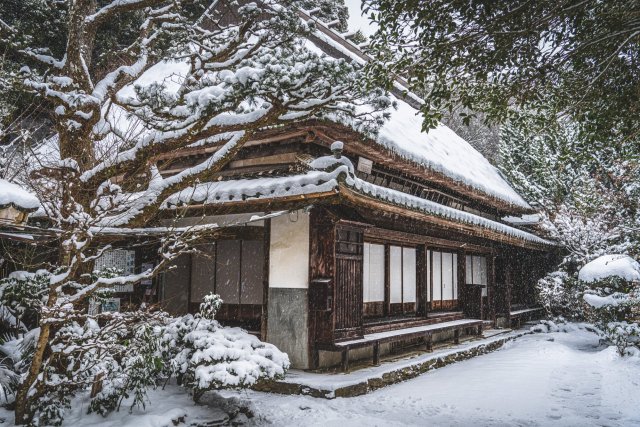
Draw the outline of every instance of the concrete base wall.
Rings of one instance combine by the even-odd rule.
[[[300,369],[309,369],[308,344],[308,290],[301,288],[269,288],[269,296],[267,330],[267,336],[266,341],[275,345],[281,350],[288,354],[293,368]]]

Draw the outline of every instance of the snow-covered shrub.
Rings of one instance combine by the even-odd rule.
[[[219,295],[212,293],[210,293],[204,296],[203,301],[200,305],[199,310],[200,316],[205,319],[214,320],[215,316],[220,308],[223,302]]]
[[[589,323],[579,322],[572,322],[562,317],[557,317],[552,320],[548,319],[546,320],[542,320],[537,324],[530,328],[531,332],[542,333],[562,332],[566,333],[573,332],[579,330],[585,330],[599,334],[602,332]]]
[[[38,312],[46,300],[51,274],[45,270],[40,270],[35,273],[20,271],[14,272],[4,279],[0,279],[0,305],[10,312],[14,317],[17,323],[13,327],[25,326],[21,323],[25,323],[29,329],[37,326]]]
[[[636,351],[640,350],[640,341],[639,337],[640,327],[638,323],[640,319],[640,283],[628,281],[620,277],[613,276],[588,282],[588,287],[583,296],[586,306],[586,318],[600,329],[603,339],[616,346],[620,355],[624,355],[630,352],[631,347],[636,347]]]
[[[167,355],[169,356],[172,370],[181,385],[191,390],[196,401],[207,390],[250,387],[261,380],[282,378],[290,365],[288,356],[271,344],[265,343],[242,329],[223,327],[214,319],[205,317],[201,314],[193,315],[189,314],[175,320],[160,330]],[[219,296],[209,294],[201,305],[200,311],[211,317],[215,314],[215,310],[211,310],[212,306],[219,306]]]
[[[168,318],[167,313],[138,310],[133,312],[115,313],[105,313],[95,316],[70,312],[69,319],[50,339],[52,355],[44,361],[42,385],[38,390],[38,403],[36,408],[32,408],[37,422],[43,425],[58,425],[62,423],[64,412],[68,409],[71,397],[80,392],[91,390],[91,400],[88,411],[105,415],[118,408],[124,399],[133,396],[132,406],[145,406],[146,393],[149,388],[155,386],[159,378],[168,373],[160,346],[160,339],[154,332],[154,326],[164,325]]]
[[[602,331],[602,333],[606,340],[616,346],[618,352],[621,356],[628,355],[635,355],[640,353],[640,325],[636,322],[629,323],[625,321],[619,322],[610,322],[606,324]]]
[[[51,356],[46,359],[36,408],[32,408],[35,422],[44,425],[60,425],[74,395],[81,392],[92,391],[88,411],[105,415],[119,409],[123,400],[132,397],[131,406],[146,407],[147,390],[175,375],[182,386],[192,391],[196,400],[207,390],[248,387],[261,380],[281,378],[289,366],[288,356],[272,345],[264,343],[244,330],[224,327],[213,319],[222,302],[218,295],[210,294],[205,297],[198,314],[174,318],[161,311],[154,312],[143,309],[130,312],[101,313],[94,316],[71,310],[66,314],[67,320],[50,340]]]
[[[573,320],[584,320],[584,308],[585,304],[582,300],[582,296],[584,292],[584,284],[579,281],[565,272],[561,271],[557,271],[551,273],[539,280],[536,286],[538,300],[543,307],[549,317],[562,317]]]

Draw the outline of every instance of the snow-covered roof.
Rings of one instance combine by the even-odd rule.
[[[519,225],[534,225],[539,224],[542,220],[542,216],[538,212],[534,214],[527,214],[519,216],[506,216],[501,219],[504,221],[512,224]]]
[[[4,179],[0,179],[0,208],[11,206],[20,210],[32,211],[37,209],[40,205],[38,198],[34,195],[19,185],[8,181]]]
[[[426,133],[422,131],[423,118],[416,106],[423,102],[418,96],[412,93],[400,83],[395,82],[395,92],[404,94],[403,98],[391,95],[392,100],[398,107],[391,110],[390,118],[383,124],[375,140],[379,145],[392,152],[429,170],[439,173],[452,180],[484,193],[489,196],[522,209],[530,210],[531,206],[513,189],[496,167],[466,141],[442,123]],[[327,50],[336,52],[360,65],[365,64],[368,58],[359,48],[316,20],[318,29],[314,33],[315,39],[307,42],[306,46],[313,50],[319,50],[328,55]]]
[[[451,179],[483,192],[488,195],[525,209],[530,209],[529,204],[518,194],[489,161],[466,141],[449,128],[442,124],[426,133],[421,131],[422,123],[422,118],[417,110],[404,101],[396,99],[397,109],[392,111],[389,120],[385,122],[379,132],[376,142],[393,152],[403,157],[413,161],[429,169],[442,174]]]
[[[381,148],[436,173],[513,206],[523,209],[531,209],[527,202],[516,192],[493,165],[466,141],[446,126],[442,124],[426,133],[422,132],[422,115],[406,99],[411,98],[413,104],[423,102],[415,95],[409,92],[404,99],[391,95],[392,100],[398,107],[390,111],[390,118],[383,124],[374,140]],[[126,97],[134,95],[134,85],[145,86],[155,82],[163,83],[170,90],[177,90],[188,68],[185,62],[170,62],[164,61],[150,68],[135,82],[125,87],[119,92],[119,96]],[[305,46],[315,52],[332,57],[321,44],[329,45],[348,58],[360,64],[364,64],[366,56],[361,52],[354,53],[355,46],[351,44],[352,50],[347,49],[340,43],[316,29],[314,40],[305,40]],[[129,129],[137,127],[123,117],[110,118],[111,122],[122,128],[121,133],[135,133]],[[398,87],[399,92],[408,92],[404,87]],[[322,27],[329,31],[328,27]],[[337,33],[331,32],[337,37]]]
[[[640,264],[632,258],[626,255],[614,254],[612,255],[603,255],[588,263],[580,269],[578,276],[579,280],[587,282],[592,282],[612,277],[619,277],[628,281],[640,281]]]
[[[321,193],[326,194],[352,191],[358,194],[374,198],[385,203],[402,207],[462,224],[467,224],[540,245],[553,245],[553,243],[528,232],[467,212],[443,205],[398,191],[372,184],[356,177],[353,172],[353,167],[344,156],[338,163],[334,158],[327,157],[319,159],[312,163],[314,167],[331,169],[332,162],[338,167],[330,171],[312,170],[304,174],[292,176],[221,181],[202,183],[179,192],[167,199],[166,208],[184,204],[219,205],[241,201],[278,199],[298,196],[302,199]]]

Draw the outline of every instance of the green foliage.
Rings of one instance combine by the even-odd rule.
[[[500,168],[517,190],[534,205],[546,214],[549,232],[568,249],[571,262],[582,265],[598,255],[606,253],[637,253],[640,242],[640,140],[634,139],[627,144],[619,144],[614,141],[605,141],[595,144],[581,132],[578,126],[566,120],[545,121],[534,115],[521,114],[518,120],[512,122],[502,128],[500,152],[501,162]]]
[[[585,290],[584,284],[566,273],[562,272],[553,272],[538,281],[536,288],[538,301],[545,310],[548,317],[553,318],[560,317],[571,320],[578,321],[585,320],[584,309],[585,304],[582,300],[582,296]]]
[[[203,302],[200,304],[199,311],[201,317],[205,319],[214,320],[216,314],[219,310],[223,302],[219,295],[213,293],[209,293],[203,298]]]
[[[40,310],[46,300],[48,292],[51,274],[43,269],[35,273],[17,272],[4,279],[0,279],[0,304],[11,312],[18,322],[24,322],[28,329],[36,327]]]
[[[618,143],[635,134],[640,124],[636,112],[640,106],[640,101],[637,95],[640,84],[640,38],[638,34],[636,17],[640,9],[639,0],[602,1],[590,0],[577,3],[570,0],[513,1],[501,2],[450,0],[433,0],[426,6],[422,1],[365,0],[365,10],[380,28],[370,45],[375,61],[368,67],[371,80],[388,84],[395,75],[409,77],[411,89],[425,96],[425,127],[435,126],[443,113],[461,106],[471,111],[482,111],[489,122],[503,122],[524,107],[553,120],[560,114],[567,115],[580,125],[580,131],[598,141],[615,136]]]
[[[301,8],[308,10],[319,9],[313,16],[318,18],[326,23],[338,20],[339,24],[335,28],[342,32],[347,31],[348,10],[344,3],[344,0],[300,0],[298,3]]]

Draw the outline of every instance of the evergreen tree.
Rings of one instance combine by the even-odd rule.
[[[592,142],[622,142],[636,133],[640,124],[638,119],[640,76],[640,25],[637,18],[640,8],[638,0],[601,1],[591,0],[576,2],[570,0],[512,1],[499,2],[450,0],[422,1],[364,0],[365,10],[380,28],[373,38],[370,51],[376,60],[369,66],[370,78],[390,84],[393,77],[399,75],[408,77],[412,89],[424,95],[427,101],[423,108],[426,127],[434,127],[445,112],[462,106],[463,118],[470,119],[466,110],[483,112],[489,122],[503,122],[515,111],[526,108],[554,118],[559,114],[570,117]]]
[[[260,3],[229,1],[131,0],[77,0],[72,2],[42,1],[42,8],[63,8],[62,23],[53,20],[25,28],[17,12],[0,16],[0,43],[20,66],[17,72],[5,71],[0,77],[17,85],[17,90],[38,95],[56,133],[22,162],[20,178],[37,196],[59,236],[57,243],[59,258],[47,284],[45,304],[41,308],[38,336],[16,395],[16,424],[32,423],[38,412],[57,423],[70,395],[93,380],[99,373],[81,369],[84,363],[94,367],[90,345],[78,351],[76,360],[65,359],[65,345],[75,348],[86,338],[105,350],[103,372],[117,374],[117,352],[122,348],[121,325],[128,319],[113,319],[112,329],[99,327],[97,320],[87,313],[87,299],[116,284],[134,284],[154,276],[209,229],[194,227],[177,232],[169,229],[160,241],[159,262],[153,269],[138,274],[107,277],[91,274],[94,259],[110,246],[94,237],[106,228],[127,235],[148,225],[158,225],[158,218],[172,195],[189,204],[188,189],[200,182],[216,179],[221,171],[260,130],[310,118],[347,120],[365,133],[376,130],[390,101],[383,91],[364,91],[362,71],[343,60],[329,59],[307,48],[303,40],[314,28],[298,18],[299,1],[264,1]],[[211,150],[206,158],[174,175],[162,175],[159,156],[180,154],[180,150],[196,146]],[[143,84],[137,80],[157,64],[161,70],[176,67],[179,71]],[[136,30],[110,36],[118,22],[134,26]],[[61,33],[50,40],[36,35],[45,26],[48,33]],[[209,321],[207,329],[211,334],[225,334]],[[357,113],[361,105],[374,106],[365,114]],[[276,372],[267,365],[265,373]]]

